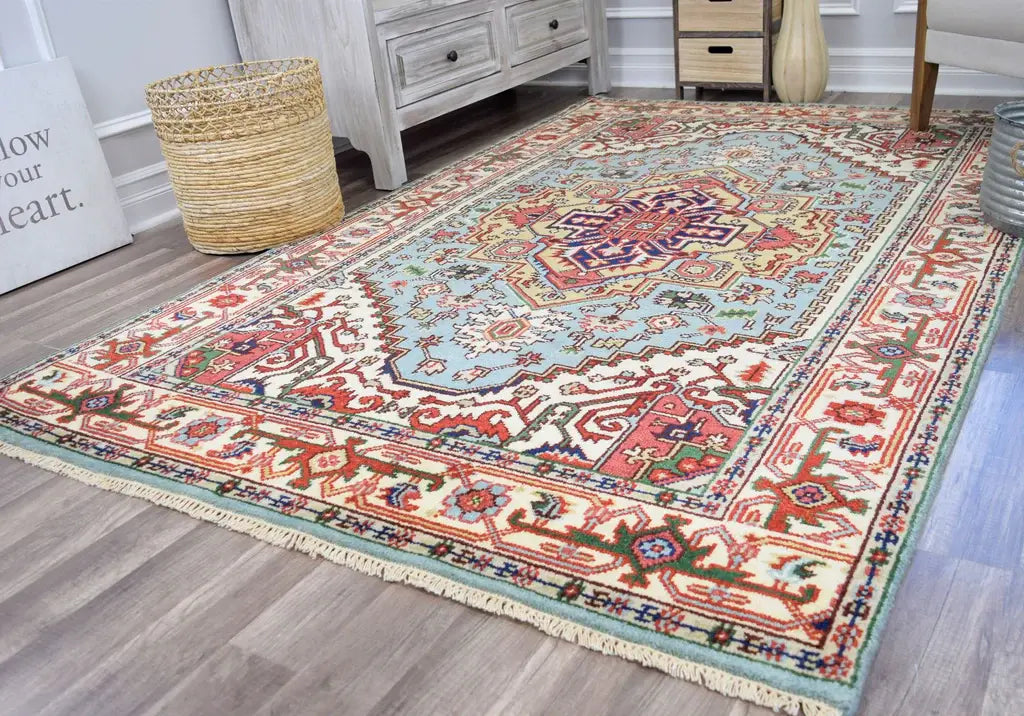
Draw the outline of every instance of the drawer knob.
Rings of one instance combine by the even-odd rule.
[[[453,50],[448,52],[446,56],[449,61],[453,62],[457,61],[458,57],[457,51]]]
[[[552,19],[549,23],[549,25],[550,29],[554,30],[558,29],[559,25],[559,23],[557,19]]]

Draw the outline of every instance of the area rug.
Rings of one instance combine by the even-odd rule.
[[[0,382],[1,451],[93,484],[145,498],[241,531],[533,624],[547,632],[770,707],[821,715],[853,712],[894,593],[975,381],[1020,252],[1020,241],[985,227],[976,208],[990,125],[982,114],[937,112],[934,133],[910,133],[903,110],[588,100],[359,212],[332,232],[265,254],[194,291]]]

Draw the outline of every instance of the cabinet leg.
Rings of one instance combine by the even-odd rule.
[[[370,158],[375,187],[380,190],[395,190],[407,181],[407,175],[400,132],[395,128],[389,132],[382,124],[368,129],[365,127],[348,138],[355,148],[365,152]]]
[[[607,57],[597,58],[592,55],[588,63],[589,73],[589,92],[591,95],[608,93],[611,89],[610,80],[608,76]]]
[[[375,187],[380,190],[394,190],[402,186],[407,180],[407,175],[403,152],[399,149],[397,153],[384,153],[370,154]]]
[[[589,84],[589,91],[591,95],[610,92],[611,87],[609,69],[609,58],[607,24],[605,20],[605,0],[592,0],[587,6],[587,21],[590,40],[591,54],[588,60]]]

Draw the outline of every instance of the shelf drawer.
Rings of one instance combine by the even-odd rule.
[[[735,83],[758,84],[763,83],[764,58],[763,54],[764,42],[763,38],[679,38],[678,43],[679,81],[683,84],[694,84]]]
[[[764,8],[763,0],[676,0],[678,28],[679,32],[759,32],[764,30],[763,12]]]
[[[509,37],[510,64],[514,66],[581,42],[588,39],[583,0],[528,0],[507,7],[505,11]]]
[[[496,24],[494,14],[489,12],[387,40],[387,56],[396,96],[396,106],[400,107],[464,84],[499,72],[500,68],[496,40]]]

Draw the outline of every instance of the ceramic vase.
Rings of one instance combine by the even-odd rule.
[[[805,103],[819,101],[823,96],[827,83],[829,71],[828,51],[820,16],[818,0],[786,0],[781,28],[773,57],[773,80],[776,91],[783,102]]]

